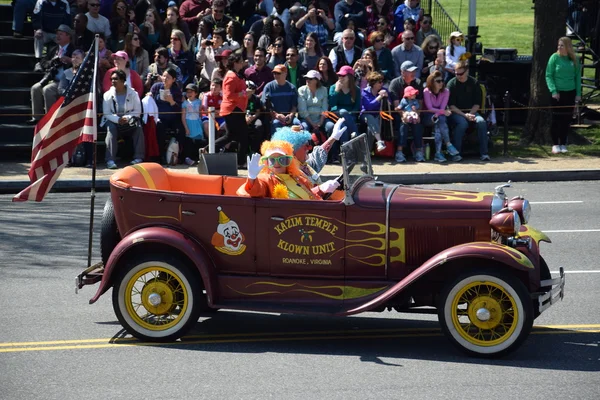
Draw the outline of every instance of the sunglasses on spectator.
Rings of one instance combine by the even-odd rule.
[[[88,5],[91,7],[98,7],[101,5],[98,3],[89,3]]]
[[[120,11],[122,11],[126,9],[126,8],[122,6],[118,6],[116,9]]]
[[[222,14],[224,13],[224,9],[213,9],[213,13],[216,14]]]
[[[282,25],[278,23],[274,23],[273,26],[276,27],[282,27]]]
[[[266,160],[268,161],[268,165],[272,167],[273,166],[278,163],[280,166],[287,167],[290,165],[293,157],[288,155],[282,155],[284,156],[274,157],[267,157]]]
[[[383,42],[383,39],[382,39],[378,38],[380,39],[375,39],[374,41],[375,43],[379,43]]]
[[[274,72],[271,74],[276,75],[281,75],[281,73],[279,72]]]
[[[376,25],[379,26],[384,26],[387,24],[383,22],[380,22]]]
[[[441,79],[435,79],[434,82],[437,83],[443,83],[443,80]]]
[[[181,40],[177,37],[176,37],[169,38],[173,41],[179,41]]]
[[[427,20],[423,20],[422,23],[423,24],[431,24],[431,21]]]
[[[460,77],[461,76],[465,75],[467,71],[464,71],[460,73],[458,72],[456,72],[455,75]]]
[[[283,44],[281,43],[276,43],[275,42],[274,47],[283,47]]]
[[[438,50],[438,46],[428,46],[428,49],[431,50]]]
[[[463,40],[463,38],[459,38],[461,37],[457,38],[455,38],[453,39],[459,42],[462,42]]]

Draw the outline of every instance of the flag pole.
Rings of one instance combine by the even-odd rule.
[[[93,156],[92,175],[91,194],[90,221],[89,228],[88,251],[88,268],[91,267],[92,254],[93,230],[94,214],[96,191],[96,179],[97,157],[97,100],[97,82],[98,60],[98,51],[99,35],[96,33],[94,41],[94,69],[92,81],[92,93],[93,123]]]

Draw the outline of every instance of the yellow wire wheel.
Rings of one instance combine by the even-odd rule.
[[[198,318],[201,287],[198,279],[180,260],[162,257],[159,255],[146,257],[142,260],[137,260],[126,266],[116,280],[113,292],[113,307],[119,320],[129,333],[143,340],[160,341],[166,341],[178,339],[192,326],[197,322]]]
[[[439,314],[440,322],[445,332],[452,342],[471,355],[488,356],[499,356],[507,353],[517,348],[529,334],[533,321],[533,310],[527,289],[521,281],[507,273],[501,273],[494,270],[484,273],[473,272],[462,275],[448,285],[442,294]]]

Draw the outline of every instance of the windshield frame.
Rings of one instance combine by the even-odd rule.
[[[356,137],[341,145],[341,150],[340,154],[342,162],[344,186],[346,194],[344,202],[349,205],[354,203],[353,199],[351,195],[356,185],[366,178],[374,179],[371,157],[371,152],[368,143],[368,135],[364,133]],[[351,172],[356,172],[358,171],[363,173],[359,175],[351,175]],[[358,161],[356,155],[360,155],[361,159]],[[356,166],[362,163],[361,167]],[[362,166],[366,166],[366,168],[361,168]]]

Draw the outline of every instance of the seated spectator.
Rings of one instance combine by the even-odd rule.
[[[384,36],[383,46],[391,50],[398,45],[402,43],[401,34],[395,36],[392,31],[392,25],[388,23],[386,19],[380,18],[377,23],[377,30],[375,31],[382,33]],[[368,38],[365,42],[365,46],[372,46],[373,44]]]
[[[286,60],[285,65],[287,69],[287,80],[296,88],[303,85],[304,81],[303,76],[306,71],[298,63],[298,49],[294,46],[291,47],[286,50]]]
[[[146,74],[146,80],[144,84],[146,89],[149,90],[152,86],[154,84],[160,80],[164,73],[168,69],[172,69],[176,71],[177,75],[177,80],[181,83],[181,72],[178,66],[169,60],[169,53],[167,48],[160,47],[155,50],[154,57],[155,62],[149,65],[148,70]]]
[[[469,76],[469,66],[467,61],[461,61],[456,64],[455,77],[450,80],[448,84],[448,89],[450,93],[449,103],[452,114],[449,118],[449,122],[452,129],[452,142],[459,153],[462,151],[462,144],[464,136],[469,125],[475,126],[479,143],[480,161],[490,161],[488,150],[487,122],[479,113],[482,103],[482,94],[480,85],[473,77]]]
[[[344,143],[350,139],[351,134],[358,132],[356,123],[356,119],[361,108],[361,90],[356,86],[354,74],[354,70],[349,66],[343,66],[338,73],[338,81],[329,88],[329,95],[328,99],[330,111],[334,113],[339,117],[344,119],[344,125],[347,129],[338,142],[334,144],[330,152],[334,163],[339,160],[340,145]],[[333,132],[335,123],[329,119],[326,122],[326,128],[327,136],[330,137]]]
[[[286,59],[286,50],[285,41],[283,37],[278,37],[267,49],[267,66],[272,69],[277,65],[285,63]]]
[[[260,151],[260,146],[265,139],[265,126],[263,123],[261,114],[264,110],[260,99],[256,94],[256,84],[248,79],[246,82],[246,89],[248,101],[246,111],[246,123],[248,127],[249,146],[252,153]]]
[[[382,18],[386,21],[388,25],[393,25],[394,19],[394,8],[391,0],[372,0],[372,4],[366,7],[366,31],[370,33],[377,31],[378,29],[379,20]]]
[[[291,39],[292,43],[296,44],[296,43],[300,44],[301,42],[302,29],[297,29],[296,24],[300,19],[306,15],[306,8],[296,1],[295,5],[290,8],[290,28],[288,33]]]
[[[335,32],[342,32],[348,28],[348,22],[350,19],[354,20],[357,29],[362,28],[366,28],[366,23],[365,6],[360,1],[352,0],[341,0],[335,4],[334,10],[335,24]]]
[[[166,159],[165,148],[166,150],[167,136],[169,133],[176,139],[179,144],[178,160],[182,160],[180,156],[185,138],[185,131],[182,125],[181,116],[181,105],[183,101],[182,91],[177,80],[178,73],[174,68],[169,68],[162,73],[162,81],[153,84],[150,91],[150,95],[155,100],[158,110],[158,117],[159,121],[156,127],[157,140],[162,161],[165,164],[171,161]]]
[[[417,67],[416,74],[417,79],[421,76],[421,72],[423,65],[423,50],[414,44],[415,37],[414,32],[406,30],[402,34],[403,43],[399,45],[392,50],[392,54],[396,68],[395,72],[395,76],[399,76],[400,72],[399,67],[406,61],[411,61]]]
[[[325,120],[325,113],[329,110],[328,97],[328,90],[320,84],[321,76],[319,72],[311,70],[305,74],[306,84],[298,89],[298,112],[303,129],[310,132],[324,130]]]
[[[420,46],[424,43],[425,38],[431,35],[435,35],[439,40],[441,45],[441,37],[437,31],[432,26],[433,20],[431,14],[424,14],[421,23],[420,28],[416,34],[416,42],[415,40],[416,45]]]
[[[269,16],[265,21],[262,33],[259,39],[258,43],[258,47],[262,47],[267,49],[269,45],[273,44],[278,37],[283,37],[285,41],[285,49],[293,45],[293,44],[290,38],[285,32],[283,22],[277,17],[273,16]]]
[[[312,32],[307,34],[304,42],[304,46],[299,52],[299,57],[298,62],[301,66],[304,71],[312,70],[316,68],[317,61],[323,56],[323,52],[316,33]]]
[[[111,73],[110,79],[113,85],[103,94],[103,115],[101,125],[107,127],[105,160],[108,169],[117,169],[115,159],[118,149],[118,142],[119,138],[126,134],[131,135],[133,140],[134,152],[134,158],[131,164],[134,165],[142,162],[144,157],[145,147],[143,132],[139,121],[141,113],[141,102],[137,93],[130,87],[126,83],[126,79],[125,72],[121,70],[116,70]]]
[[[230,43],[237,43],[239,49],[243,42],[244,35],[244,31],[242,29],[242,25],[236,20],[232,20],[227,24],[226,31],[226,41]]]
[[[193,82],[196,70],[196,61],[194,55],[189,51],[186,38],[183,32],[177,29],[172,29],[170,36],[170,44],[168,47],[169,59],[178,66],[181,72],[181,79],[182,85],[186,85],[189,83]]]
[[[63,73],[58,86],[58,92],[59,96],[63,96],[65,92],[68,88],[76,74],[79,68],[83,61],[84,56],[84,52],[76,48],[71,55],[71,61],[72,67],[70,68],[64,69],[64,73]]]
[[[261,17],[258,14],[258,6],[259,0],[233,0],[229,6],[229,10],[231,15],[237,16],[238,21],[243,24],[243,32],[247,32],[253,22],[254,22]]]
[[[279,18],[283,22],[284,26],[284,31],[289,33],[290,29],[290,14],[289,10],[290,6],[290,0],[273,0],[273,9],[270,15]]]
[[[424,126],[433,127],[434,138],[435,142],[435,151],[434,160],[438,162],[445,162],[447,161],[442,152],[442,145],[446,144],[446,148],[450,156],[456,161],[460,161],[460,156],[458,151],[452,144],[449,137],[449,129],[447,123],[447,119],[452,113],[447,107],[450,93],[445,86],[442,72],[438,71],[434,71],[427,79],[427,86],[424,90],[423,96],[424,100],[424,109],[428,111],[422,114],[422,119]]]
[[[332,64],[329,58],[325,56],[319,58],[315,69],[320,73],[321,77],[321,83],[329,92],[329,88],[335,84],[338,80],[338,76],[335,72],[333,68]]]
[[[106,42],[111,36],[110,22],[107,18],[99,14],[100,6],[100,0],[88,0],[88,11],[85,16],[88,18],[87,29],[94,33],[103,33]]]
[[[211,14],[211,6],[209,1],[205,0],[184,0],[181,4],[179,10],[179,16],[181,21],[185,22],[188,26],[190,32],[193,36],[198,32],[199,22],[205,17]]]
[[[177,6],[172,6],[167,8],[166,16],[163,22],[163,38],[172,38],[171,34],[172,30],[176,29],[182,31],[184,34],[187,43],[190,39],[191,35],[188,27],[186,23],[179,18],[179,10]],[[163,43],[164,46],[168,43]]]
[[[412,131],[413,139],[415,150],[414,156],[415,160],[419,162],[424,161],[423,146],[423,127],[421,123],[410,123],[402,111],[400,103],[404,96],[405,89],[409,86],[419,91],[417,97],[418,101],[422,99],[422,83],[416,76],[418,68],[412,61],[406,61],[400,66],[401,75],[391,81],[389,88],[393,103],[394,109],[400,113],[398,115],[400,119],[398,134],[396,138],[396,145],[397,145],[395,157],[396,162],[405,162],[406,158],[403,152],[403,148],[407,145],[409,133]]]
[[[332,20],[328,18],[324,10],[315,8],[314,2],[308,5],[308,12],[295,23],[295,27],[301,31],[300,38],[298,44],[300,46],[306,43],[306,39],[309,34],[313,33],[314,37],[321,47],[325,47],[329,36],[329,32],[333,30],[335,26]]]
[[[203,20],[200,20],[198,27],[198,32],[195,34],[193,34],[188,45],[189,49],[195,53],[193,54],[197,54],[200,47],[200,43],[206,39],[210,39],[211,35],[208,32],[207,26]]]
[[[451,76],[446,69],[445,58],[445,49],[438,50],[436,59],[434,61],[434,65],[430,69],[430,74],[435,73],[433,72],[437,71],[441,72],[445,83],[446,83],[453,77],[453,73]]]
[[[300,125],[300,121],[296,117],[298,98],[296,87],[286,80],[287,76],[287,67],[284,65],[277,65],[273,70],[274,80],[266,84],[262,94],[261,100],[264,106],[270,113],[272,118],[271,127],[271,136],[276,129],[285,126]]]
[[[135,90],[141,98],[144,96],[144,87],[141,79],[138,73],[130,68],[131,64],[129,61],[129,57],[125,51],[118,51],[112,54],[112,56],[114,63],[114,67],[108,70],[103,79],[103,90],[108,91],[111,86],[111,79],[112,73],[116,70],[121,70],[125,72],[127,86]]]
[[[404,31],[402,32],[409,31],[410,31],[414,33],[416,38],[417,28],[417,23],[414,19],[410,18],[404,21]],[[400,35],[400,39],[402,36],[403,35]],[[416,40],[415,38],[415,42],[416,44]]]
[[[32,23],[34,31],[34,49],[35,57],[38,62],[35,67],[34,71],[41,73],[43,69],[39,62],[42,58],[45,44],[56,42],[57,35],[56,33],[60,26],[71,27],[71,19],[69,11],[69,5],[67,1],[63,0],[52,2],[49,0],[39,0],[36,4],[32,16]],[[72,36],[72,32],[69,27],[69,36]]]
[[[211,35],[215,29],[220,28],[224,30],[231,19],[229,16],[225,15],[225,10],[226,4],[225,0],[213,0],[211,8],[211,12],[207,15],[203,17],[202,21],[205,23],[208,35]]]
[[[148,52],[141,46],[140,33],[127,33],[125,41],[125,46],[124,51],[128,54],[131,65],[131,69],[137,72],[140,77],[145,76],[149,66],[149,57]]]
[[[200,75],[202,81],[199,85],[201,89],[208,82],[209,82],[213,72],[217,65],[216,56],[227,50],[235,51],[239,48],[239,44],[233,43],[225,42],[225,30],[221,28],[216,28],[212,34],[212,40],[206,39],[202,41],[196,57],[197,61],[203,64]]]
[[[380,133],[380,117],[379,113],[381,110],[382,100],[388,98],[388,94],[387,90],[383,88],[384,75],[379,72],[373,71],[367,75],[368,86],[361,92],[361,111],[360,118],[367,126],[367,131],[369,135],[369,146],[375,139],[376,143],[376,148],[379,153],[386,149],[386,144],[382,139]]]
[[[112,2],[110,15],[106,16],[109,20],[111,20],[116,17],[120,17],[127,20],[128,3],[123,0],[116,0]],[[101,5],[100,14],[104,15],[102,8],[104,7],[104,3],[105,2],[101,1]]]
[[[449,40],[449,44],[446,48],[446,69],[452,77],[457,65],[461,60],[461,58],[466,52],[466,48],[462,45],[464,38],[461,32],[456,31],[451,33]]]
[[[241,54],[243,58],[245,63],[244,68],[250,67],[254,65],[254,55],[256,48],[256,39],[252,33],[248,31],[245,35],[243,39],[243,46],[241,49]]]
[[[256,84],[256,94],[261,97],[262,95],[265,85],[273,80],[272,69],[266,65],[266,50],[260,47],[255,50],[254,57],[254,65],[246,69],[244,73],[247,80],[250,80]]]
[[[377,71],[377,60],[373,50],[365,50],[362,57],[357,61],[353,67],[356,80],[358,81],[358,87],[362,90],[368,86],[368,82],[367,77],[371,72]]]
[[[55,42],[59,45],[54,52],[50,52],[46,54],[46,58],[40,61],[40,68],[45,74],[44,78],[39,82],[33,85],[30,91],[33,117],[28,123],[33,124],[37,123],[43,114],[47,113],[50,108],[57,100],[59,96],[58,85],[63,75],[65,70],[71,67],[71,56],[74,50],[71,40],[72,30],[65,24],[59,26],[56,32]]]
[[[129,26],[127,22],[124,18],[117,16],[110,21],[111,31],[112,33],[109,42],[109,47],[113,53],[117,51],[124,50],[125,42],[125,37],[129,31]]]
[[[13,37],[18,38],[23,38],[23,30],[24,24],[27,18],[27,14],[32,14],[37,1],[35,0],[17,0],[13,2],[14,6],[13,11],[13,21],[12,23]]]
[[[144,22],[138,26],[142,34],[147,38],[150,48],[145,50],[152,51],[159,47],[162,40],[163,29],[162,25],[162,21],[156,9],[154,8],[148,8],[145,14]]]
[[[79,49],[85,52],[89,50],[95,38],[95,34],[87,29],[87,18],[84,13],[80,13],[75,16],[73,21],[74,25],[74,30],[73,34],[72,43],[75,49]]]
[[[375,52],[376,56],[377,66],[376,70],[380,71],[384,75],[385,81],[391,81],[394,77],[394,69],[395,69],[393,57],[391,51],[384,45],[385,37],[383,33],[376,30],[369,35],[369,40],[372,44],[372,46],[366,49],[365,52],[368,50]]]
[[[431,72],[432,68],[435,64],[435,61],[438,56],[438,52],[442,46],[441,41],[436,35],[431,35],[426,37],[421,46],[423,53],[423,65],[421,71],[421,75],[425,80]]]
[[[215,108],[215,119],[216,131],[223,130],[225,129],[225,119],[220,114],[220,110],[223,99],[223,95],[222,90],[223,80],[219,78],[216,78],[210,82],[210,91],[206,92],[202,94],[202,103],[201,110],[203,130],[209,133],[210,121],[208,114],[210,108]]]
[[[99,71],[98,73],[100,77],[104,77],[107,71],[114,66],[114,62],[112,56],[112,52],[107,48],[106,48],[104,36],[103,34],[99,34],[98,49],[98,61]]]
[[[335,71],[338,72],[344,65],[353,66],[362,55],[361,49],[354,44],[356,38],[354,31],[347,29],[342,32],[342,43],[331,50],[329,54],[329,59],[330,59]]]
[[[420,5],[420,0],[405,0],[404,3],[399,5],[396,9],[394,13],[394,22],[396,35],[397,34],[401,33],[405,30],[404,25],[404,21],[408,19],[412,19],[418,24],[421,19],[423,15],[423,11]]]
[[[355,24],[355,20],[351,18],[348,22],[346,29],[351,31],[355,34],[355,38],[354,45],[358,47],[362,50],[364,46],[365,37],[363,33]],[[336,32],[333,37],[333,41],[338,45],[342,45],[343,32]]]

